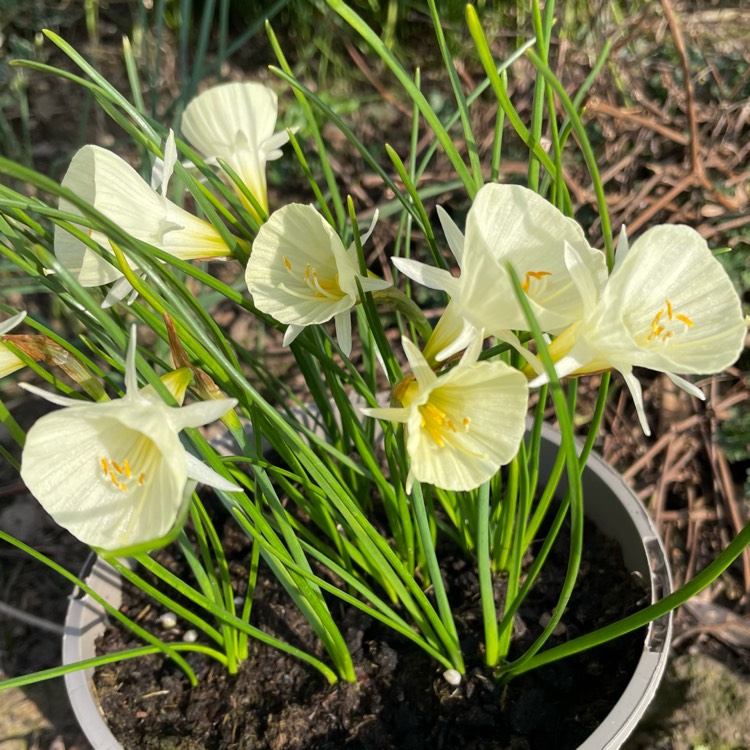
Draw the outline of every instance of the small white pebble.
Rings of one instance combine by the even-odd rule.
[[[240,596],[236,596],[235,598],[234,596],[234,602],[235,606],[242,606],[244,603],[244,597]]]
[[[190,643],[194,642],[198,639],[198,635],[197,631],[191,629],[184,632],[183,636],[183,640]]]
[[[178,619],[176,614],[172,612],[166,612],[159,617],[158,621],[164,630],[168,630],[175,627],[177,624]]]
[[[461,683],[462,679],[461,674],[457,670],[453,669],[448,669],[443,672],[443,677],[449,684],[453,686],[457,686]]]

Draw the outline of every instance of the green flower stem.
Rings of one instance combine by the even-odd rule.
[[[537,553],[531,566],[527,572],[523,584],[519,590],[517,596],[506,607],[501,621],[497,628],[501,633],[512,627],[512,620],[525,598],[528,594],[542,569],[562,527],[570,507],[567,494],[559,506],[557,513],[544,537],[544,540],[540,549]]]
[[[260,559],[260,544],[254,543],[252,549],[250,562],[248,568],[247,584],[244,596],[243,608],[240,616],[243,621],[249,624],[252,608],[254,594],[256,590]],[[246,631],[239,631],[237,638],[237,650],[238,658],[242,661],[246,660],[249,655],[249,637]]]
[[[208,579],[211,585],[212,597],[217,605],[226,608],[232,615],[236,614],[229,570],[226,558],[218,535],[200,500],[195,496],[190,507],[190,513],[203,558],[206,571],[209,571]],[[222,622],[223,643],[226,656],[228,673],[232,675],[237,674],[238,662],[235,648],[236,642],[236,631]]]
[[[499,174],[499,164],[501,156],[502,132],[505,116],[504,110],[499,108],[497,115],[492,151],[490,181],[496,181]],[[513,63],[524,55],[527,49],[535,44],[535,39],[532,38],[522,44],[500,64],[496,66],[495,71],[501,79],[504,87],[507,83],[507,70]],[[419,178],[425,173],[440,145],[438,141],[433,140],[422,156],[414,178],[416,184]],[[485,78],[466,99],[468,105],[472,104],[491,84],[490,78]],[[460,118],[460,112],[456,111],[447,121],[445,125],[446,130],[450,130]],[[444,191],[448,191],[450,183],[445,183]]]
[[[493,138],[490,165],[490,183],[499,181],[500,165],[502,154],[503,134],[505,122],[505,111],[499,106],[496,115],[495,128]],[[503,71],[499,74],[501,79],[501,85],[503,89],[507,88],[507,72]],[[486,79],[488,83],[490,79]]]
[[[197,685],[197,678],[193,670],[183,657],[179,655],[171,644],[163,642],[141,627],[110,604],[101,596],[85,583],[48,557],[5,532],[0,529],[0,539],[16,547],[51,569],[78,587],[100,605],[104,608],[108,615],[116,619],[119,623],[139,637],[170,658],[182,669],[192,686]]]
[[[153,586],[117,558],[113,557],[106,560],[119,573],[121,577],[151,597],[167,610],[171,611],[191,624],[217,643],[220,647],[224,648],[224,641],[222,635],[218,630],[194,613],[192,609],[185,607],[172,598]],[[136,556],[136,561],[140,563],[143,556]]]
[[[277,73],[293,86],[295,96],[301,107],[305,116],[306,122],[312,133],[319,157],[319,162],[324,174],[333,202],[339,231],[343,231],[346,214],[336,178],[328,157],[327,148],[314,114],[308,100],[308,91],[300,84],[295,87],[296,80],[271,25],[267,21],[266,30],[270,42],[278,60],[281,70],[270,67],[272,71]]]
[[[420,337],[424,342],[428,341],[432,333],[432,329],[425,315],[416,303],[410,298],[394,287],[382,290],[378,290],[372,293],[374,301],[379,304],[385,304],[404,315],[415,327]]]
[[[507,680],[522,673],[565,657],[587,650],[642,627],[670,612],[701,592],[718,578],[743,552],[750,543],[750,522],[738,534],[724,551],[702,571],[676,591],[657,602],[612,624],[580,637],[554,647],[523,661],[519,659],[506,667]]]
[[[507,573],[509,559],[518,504],[519,478],[519,458],[517,454],[508,465],[508,480],[503,498],[501,515],[496,537],[495,570],[502,573]]]
[[[577,138],[593,183],[594,190],[597,200],[608,267],[611,269],[614,263],[614,248],[611,228],[604,190],[595,156],[582,122],[573,103],[565,90],[545,61],[538,56],[533,50],[529,49],[527,55],[536,68],[555,92],[567,114]]]
[[[383,181],[401,204],[419,223],[421,229],[423,229],[416,210],[403,192],[382,167],[377,160],[352,130],[325,102],[296,79],[291,74],[270,65],[269,70],[290,85],[298,96],[302,96],[314,104],[340,131],[345,137],[360,153],[367,164]],[[343,233],[345,218],[339,231]]]
[[[0,423],[2,423],[18,446],[22,449],[25,443],[26,436],[25,432],[16,421],[7,408],[2,400],[0,400]]]
[[[565,457],[569,486],[571,539],[568,566],[557,604],[553,609],[550,621],[536,640],[515,664],[522,665],[538,652],[560,622],[574,587],[581,561],[583,537],[583,498],[580,467],[575,448],[574,431],[568,408],[568,404],[543,335],[515,270],[510,263],[506,265],[518,300],[528,321],[539,355],[550,380],[550,389],[561,434],[561,443],[565,450]]]
[[[532,425],[527,443],[527,469],[529,480],[529,497],[533,501],[536,496],[539,474],[539,460],[541,445],[541,433],[544,420],[544,414],[548,392],[547,384],[541,386],[538,392],[538,401],[534,413]],[[523,546],[528,547],[531,541],[525,538]],[[523,522],[527,524],[529,519],[527,515]]]
[[[538,48],[540,56],[546,61],[548,56],[555,3],[551,0],[545,1],[545,16],[543,21],[538,0],[533,0],[531,7],[531,15]],[[537,77],[535,81],[530,134],[535,143],[541,142],[545,99],[545,82],[543,77]],[[533,153],[529,157],[528,172],[528,187],[536,192],[539,192],[540,163]],[[549,108],[550,123],[554,120],[555,114],[554,108]]]
[[[305,579],[298,579],[293,582],[302,595],[297,598],[292,590],[287,588],[333,659],[339,673],[342,678],[350,682],[356,681],[353,663],[345,642],[328,609],[319,587],[312,585]],[[256,488],[260,491],[278,523],[291,557],[296,564],[309,572],[312,571],[302,548],[300,540],[286,519],[287,513],[277,495],[266,473],[259,467],[253,467],[256,484]]]
[[[495,63],[476,11],[472,5],[466,5],[466,18],[468,27],[481,62],[490,81],[499,104],[514,129],[530,151],[551,175],[557,174],[553,163],[523,123],[511,102]]]
[[[524,536],[524,545],[529,546],[535,538],[553,500],[565,466],[565,449],[561,446],[558,452],[548,478],[545,483],[544,489],[534,511],[533,515],[526,528]]]
[[[451,640],[445,642],[453,667],[463,674],[465,669],[459,643],[458,635],[445,588],[437,557],[420,483],[415,482],[412,488],[411,498],[417,523],[417,527],[426,559],[430,578],[441,620]]]
[[[420,218],[420,224],[434,262],[439,265],[442,257],[437,247],[433,230],[424,205],[420,197],[413,181],[403,162],[396,152],[389,144],[385,144],[385,150],[387,154],[404,184],[407,192]]]
[[[157,646],[144,646],[95,657],[70,664],[51,668],[26,675],[3,679],[0,683],[0,691],[23,687],[65,675],[79,670],[99,667],[108,664],[162,653],[163,649]],[[190,643],[171,643],[171,648],[176,652],[182,651],[206,654],[225,666],[225,659],[223,654],[202,644]]]
[[[307,553],[333,574],[339,577],[350,587],[362,597],[368,600],[372,606],[347,593],[337,586],[317,576],[313,573],[289,561],[283,561],[284,566],[307,579],[312,583],[350,605],[355,607],[390,627],[418,645],[434,658],[448,668],[452,668],[453,664],[443,653],[422,637],[394,610],[371,590],[368,586],[314,546],[303,541],[302,545]],[[253,539],[270,555],[276,555],[276,551],[269,547],[266,542],[246,519],[238,518],[242,526]]]
[[[459,177],[462,181],[470,198],[474,198],[477,188],[473,178],[463,161],[449,134],[423,94],[414,84],[412,78],[388,49],[378,35],[350,8],[341,0],[326,0],[329,6],[345,20],[369,45],[394,74],[411,100],[419,106],[420,111],[441,145]]]
[[[284,652],[314,667],[327,679],[330,684],[335,684],[338,680],[337,675],[324,663],[306,652],[280,640],[251,625],[224,609],[216,606],[211,600],[147,556],[143,556],[138,561],[151,572],[167,583],[197,606],[201,607],[218,619],[246,633],[260,642]]]
[[[490,551],[489,517],[490,513],[490,482],[485,482],[478,491],[476,530],[477,560],[478,574],[485,642],[485,661],[488,666],[495,666],[499,659],[497,611],[495,606]]]
[[[474,180],[477,190],[484,184],[484,180],[481,163],[478,152],[475,138],[472,131],[467,101],[462,89],[460,81],[453,62],[453,56],[448,48],[442,26],[442,22],[436,6],[435,0],[428,0],[428,5],[438,43],[440,49],[444,67],[448,75],[455,97],[466,143],[469,154],[469,159]]]
[[[527,547],[524,543],[523,533],[532,502],[527,468],[526,445],[522,442],[516,459],[519,469],[519,477],[518,506],[515,514],[511,550],[507,565],[508,572],[506,586],[505,609],[515,608],[514,603],[518,596],[524,557]],[[499,654],[499,660],[505,660],[510,649],[511,640],[513,633],[512,620],[508,618],[509,626],[500,631]]]
[[[313,192],[322,212],[326,219],[333,228],[337,226],[334,217],[314,176],[305,157],[296,135],[290,129],[287,130],[291,144],[297,158],[299,164]]]

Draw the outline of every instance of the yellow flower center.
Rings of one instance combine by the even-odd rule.
[[[110,482],[119,490],[126,493],[135,487],[142,487],[146,480],[146,474],[143,472],[136,473],[131,467],[129,460],[126,458],[120,462],[118,462],[106,457],[102,457],[99,459],[102,470],[104,479]]]
[[[650,328],[646,337],[646,342],[666,342],[677,333],[683,333],[694,326],[693,321],[686,315],[676,312],[670,300],[667,298],[664,305],[654,316],[651,322]]]
[[[441,409],[433,403],[429,402],[418,407],[421,417],[421,428],[427,432],[437,445],[441,448],[445,446],[447,437],[452,433],[460,432],[467,432],[471,421],[469,417],[464,417],[458,427],[452,419]]]
[[[339,285],[339,280],[338,273],[329,279],[320,278],[316,268],[307,263],[303,274],[301,280],[296,275],[291,262],[286,256],[283,256],[283,262],[288,272],[310,290],[313,298],[321,298],[333,300],[339,299],[345,295]],[[301,298],[309,298],[310,295],[286,288],[292,293]]]
[[[551,272],[539,271],[530,271],[525,274],[525,278],[521,285],[523,290],[528,293],[531,285],[531,280],[533,279],[538,281],[547,276],[551,275]]]

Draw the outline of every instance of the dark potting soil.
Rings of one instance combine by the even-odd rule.
[[[95,683],[111,729],[126,750],[498,750],[566,750],[578,747],[610,711],[631,678],[642,649],[644,632],[636,632],[589,651],[527,673],[503,687],[496,686],[481,661],[481,615],[476,574],[469,563],[455,557],[446,561],[444,570],[469,671],[458,687],[450,686],[442,676],[443,668],[411,643],[352,609],[329,603],[353,654],[358,682],[330,685],[313,669],[269,647],[251,641],[249,658],[231,679],[217,663],[192,654],[186,658],[199,676],[199,685],[191,689],[179,668],[159,657],[125,661],[97,669]],[[643,581],[630,575],[623,565],[618,546],[587,523],[579,584],[550,644],[559,643],[609,623],[645,605],[649,594]],[[567,558],[568,538],[562,532],[549,561],[518,617],[511,657],[520,653],[541,631],[559,594]],[[260,579],[252,621],[265,630],[301,645],[325,660],[303,620],[270,578]],[[126,588],[122,609],[163,636],[156,619],[160,615],[141,594]],[[100,653],[142,644],[111,627],[100,640]],[[244,540],[236,539],[234,568],[241,582],[248,548]],[[162,554],[161,562],[176,570],[181,563]]]

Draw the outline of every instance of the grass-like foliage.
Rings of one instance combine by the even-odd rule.
[[[479,11],[468,5],[464,21],[486,78],[468,92],[454,66],[436,0],[427,3],[453,105],[436,112],[418,71],[409,69],[392,46],[343,0],[328,0],[328,12],[345,23],[399,86],[410,107],[408,154],[386,143],[365,143],[318,89],[296,75],[269,23],[265,29],[278,61],[271,68],[302,118],[277,129],[278,93],[254,81],[202,87],[211,3],[206,3],[192,68],[183,70],[181,95],[166,114],[144,98],[132,47],[125,45],[131,95],[121,92],[64,39],[48,30],[45,36],[79,68],[75,74],[29,59],[24,68],[51,71],[81,86],[141,150],[140,174],[114,152],[88,144],[77,152],[60,184],[12,158],[0,158],[0,173],[33,191],[0,187],[0,254],[20,289],[44,295],[76,320],[63,336],[32,308],[24,320],[6,303],[0,374],[31,370],[23,386],[60,407],[24,432],[4,405],[0,417],[22,450],[19,472],[32,493],[60,524],[111,561],[120,573],[202,634],[198,643],[167,643],[107,606],[110,615],[145,639],[144,648],[92,660],[79,667],[161,651],[196,681],[184,653],[199,650],[236,672],[253,638],[298,656],[332,681],[356,679],[352,659],[331,605],[337,600],[362,610],[431,655],[453,678],[467,668],[440,564],[449,545],[471,561],[479,576],[485,665],[501,680],[628,632],[673,609],[714,580],[740,553],[750,537],[747,527],[709,567],[676,592],[617,623],[552,649],[544,649],[574,589],[584,544],[581,473],[598,434],[611,370],[625,378],[646,435],[650,428],[634,366],[664,372],[691,395],[703,395],[683,375],[721,371],[738,359],[747,330],[732,283],[699,234],[685,226],[657,225],[632,242],[621,232],[616,253],[597,161],[580,117],[589,80],[571,97],[548,64],[555,7],[532,2],[525,37],[509,59],[495,60]],[[530,650],[509,660],[514,614],[531,589],[566,515],[572,532],[567,570],[552,617]],[[261,565],[275,577],[318,637],[325,659],[267,634],[253,622],[253,599]],[[573,215],[562,163],[572,151],[585,163],[598,207],[604,247],[593,248]],[[373,217],[358,214],[355,187],[340,179],[328,138],[333,128],[359,158],[365,175],[389,195]],[[217,500],[254,545],[243,592],[232,589],[226,555],[209,506]],[[524,55],[536,70],[532,112],[524,121],[508,92],[507,71]],[[306,182],[301,203],[268,198],[268,163],[292,164]],[[594,413],[580,444],[574,438],[578,380],[604,371]],[[544,412],[551,404],[563,439],[550,478],[539,476],[539,444]],[[392,233],[396,286],[382,267],[370,267],[368,242],[378,215]],[[498,179],[508,133],[526,149],[526,185],[501,184]],[[266,342],[279,332],[301,378],[294,382],[273,376],[265,360]],[[152,552],[168,544],[179,547],[193,574],[184,581],[159,564]],[[249,321],[256,340],[238,340],[215,318],[221,307]],[[489,101],[497,108],[492,143],[475,130],[475,105]],[[435,204],[446,192],[460,192],[471,206],[464,222]],[[37,551],[0,531],[0,538],[28,552],[97,598],[82,582]],[[523,565],[530,545],[551,518],[549,535],[529,571]],[[420,286],[445,310],[437,322],[415,302]],[[438,160],[450,164],[451,180],[432,185],[423,178]],[[219,419],[224,425],[223,451],[197,428]],[[61,674],[77,665],[6,681],[5,687]],[[506,582],[505,600],[496,602],[493,583],[501,576]],[[159,588],[145,581],[144,569],[161,581]],[[212,487],[213,496],[194,492],[198,484]]]

